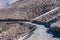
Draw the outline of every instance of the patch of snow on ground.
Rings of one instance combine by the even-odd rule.
[[[37,29],[33,32],[35,33],[31,35],[30,38],[24,40],[60,40],[60,38],[58,38],[52,37],[52,34],[49,34],[46,32],[48,28],[44,28],[46,27],[43,25],[34,24],[29,22],[25,22],[28,24],[35,25],[37,26]]]
[[[10,4],[19,0],[0,0],[0,7],[8,6]]]

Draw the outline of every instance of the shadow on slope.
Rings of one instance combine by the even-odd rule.
[[[20,25],[24,26],[22,25],[28,26],[29,30],[27,37],[25,39],[31,38],[29,37],[35,33],[33,32],[37,29],[36,25],[24,23],[22,22],[21,21]]]
[[[53,23],[57,21],[57,19],[54,19],[48,22],[44,22],[34,21],[31,22],[33,23],[41,25],[45,25],[46,28],[49,28],[52,22]]]
[[[53,35],[52,37],[56,38],[60,38],[60,33],[58,33],[54,32],[49,29],[46,31],[46,32]]]
[[[52,21],[45,23],[47,22],[41,22],[35,21],[31,22],[37,24],[41,25],[45,25],[46,28],[51,28],[50,27],[51,23],[53,23],[59,20],[57,19],[53,19],[55,20],[50,20]],[[52,31],[50,29],[46,29],[48,30],[46,31],[48,34],[52,34],[53,36],[52,37],[56,38],[60,38],[60,34]]]

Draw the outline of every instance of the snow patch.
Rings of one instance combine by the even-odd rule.
[[[8,6],[8,5],[17,1],[19,0],[0,0],[0,7]]]

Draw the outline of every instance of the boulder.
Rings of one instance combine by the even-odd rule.
[[[60,21],[58,21],[56,22],[51,24],[50,29],[53,33],[54,32],[55,33],[53,34],[58,33],[60,34]]]

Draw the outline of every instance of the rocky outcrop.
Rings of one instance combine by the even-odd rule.
[[[60,33],[60,21],[58,21],[56,22],[51,24],[50,29],[53,33],[54,31],[54,35],[56,33]]]

